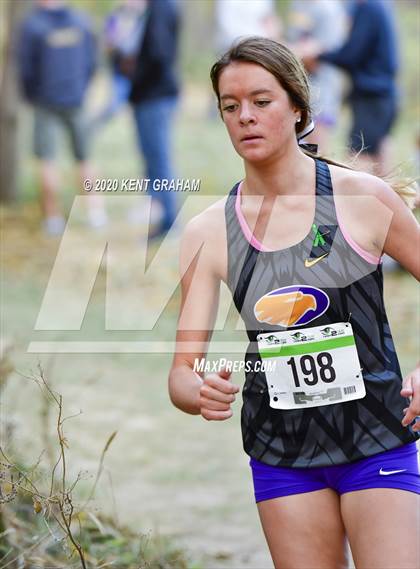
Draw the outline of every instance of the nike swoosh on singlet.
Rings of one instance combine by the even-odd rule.
[[[381,468],[379,472],[380,475],[390,475],[399,473],[404,472],[408,469],[395,470],[385,471]]]
[[[329,253],[325,253],[325,254],[317,258],[313,259],[305,259],[305,260],[304,264],[306,268],[310,268],[311,267],[321,260],[327,256],[328,256]]]

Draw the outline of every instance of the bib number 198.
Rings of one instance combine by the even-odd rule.
[[[292,357],[286,363],[291,367],[295,385],[298,389],[300,386],[300,381],[299,374],[297,369],[296,360],[297,359],[299,363],[300,369],[303,375],[303,379],[306,384],[312,386],[318,383],[319,378],[326,383],[332,383],[336,378],[336,373],[332,365],[334,360],[329,352],[321,352],[316,356],[316,360],[312,355],[304,355],[298,358]]]

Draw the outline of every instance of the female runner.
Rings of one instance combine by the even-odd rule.
[[[181,245],[182,303],[177,336],[177,348],[169,378],[169,391],[173,404],[187,413],[199,414],[207,420],[225,420],[232,416],[231,406],[239,389],[230,380],[230,371],[197,375],[193,364],[205,356],[217,312],[220,281],[226,282],[250,338],[241,420],[244,449],[250,458],[258,512],[276,569],[336,569],[346,566],[345,537],[349,542],[357,569],[418,568],[419,486],[416,441],[420,427],[420,366],[403,380],[384,308],[380,257],[384,251],[419,279],[419,227],[400,195],[380,179],[313,156],[300,148],[297,140],[310,124],[309,89],[304,69],[287,48],[271,40],[250,37],[228,51],[212,68],[211,77],[222,117],[235,150],[244,160],[245,177],[226,197],[188,222]],[[262,372],[258,362],[275,362],[274,371]]]

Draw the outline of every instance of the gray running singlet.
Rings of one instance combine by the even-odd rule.
[[[316,203],[314,223],[310,232],[303,241],[289,248],[275,251],[260,250],[248,241],[239,222],[236,203],[239,184],[234,187],[227,198],[225,210],[228,250],[228,284],[236,306],[244,321],[250,342],[245,358],[247,371],[243,393],[241,423],[244,451],[252,457],[270,465],[290,467],[317,467],[347,463],[391,449],[416,440],[419,435],[401,425],[404,408],[408,406],[408,400],[400,396],[402,377],[383,302],[383,281],[381,265],[366,260],[346,240],[338,224],[329,169],[325,162],[316,159]],[[315,407],[283,410],[270,407],[268,389],[265,373],[254,369],[255,362],[261,362],[256,339],[259,333],[276,332],[286,330],[298,331],[339,322],[351,322],[367,395],[360,399]],[[270,316],[273,298],[289,290],[299,290],[303,291],[295,305],[288,326],[278,326]],[[263,319],[256,308],[265,302]]]

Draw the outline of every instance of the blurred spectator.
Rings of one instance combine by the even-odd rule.
[[[349,142],[351,150],[362,153],[358,158],[358,166],[379,175],[386,174],[386,166],[389,170],[389,144],[388,137],[397,115],[397,96],[396,78],[398,67],[398,58],[397,41],[391,2],[380,0],[352,0],[350,4],[352,19],[352,25],[348,39],[341,48],[330,51],[323,50],[319,44],[309,43],[301,54],[309,69],[316,67],[316,62],[328,62],[341,68],[349,74],[352,82],[352,90],[349,97],[353,118]]]
[[[113,117],[128,100],[131,89],[131,79],[134,69],[136,54],[140,48],[144,32],[147,13],[147,0],[123,0],[118,7],[113,10],[106,19],[105,28],[105,45],[111,62],[111,97],[106,106],[93,121],[93,127],[101,126]]]
[[[246,36],[261,36],[276,40],[280,40],[282,29],[281,21],[276,13],[274,0],[214,0],[214,7],[215,29],[215,48],[218,58],[230,48],[233,43]],[[211,119],[219,119],[219,113],[214,101],[214,96],[212,91],[209,108],[208,117]]]
[[[281,31],[281,25],[275,10],[275,4],[273,0],[215,0],[216,45],[218,53],[223,53],[228,50],[235,41],[244,36],[261,36],[273,39],[280,39]]]
[[[153,201],[157,201],[161,205],[162,216],[158,226],[148,237],[152,238],[164,236],[173,224],[176,214],[176,202],[174,192],[165,190],[154,191],[154,180],[172,179],[174,175],[172,161],[171,142],[172,124],[179,91],[176,68],[179,28],[179,16],[176,2],[172,0],[150,0],[147,7],[148,11],[142,44],[137,56],[130,99],[133,105],[139,146],[146,163],[146,177],[150,179],[149,188],[152,192]]]
[[[288,39],[293,45],[300,41],[315,40],[323,51],[334,50],[343,44],[347,33],[347,15],[342,2],[338,0],[292,0],[289,16],[289,23],[287,33]],[[328,145],[332,131],[337,123],[341,107],[342,91],[342,81],[341,72],[328,63],[321,63],[309,76],[311,87],[311,105],[316,126],[314,132],[305,139],[309,143],[317,143],[322,153],[328,153]]]
[[[63,231],[65,224],[57,199],[59,180],[55,162],[57,146],[57,132],[61,126],[65,129],[70,138],[74,158],[78,162],[81,184],[87,178],[92,178],[92,173],[88,158],[87,136],[83,112],[83,103],[87,87],[95,69],[95,41],[89,25],[84,16],[70,8],[61,0],[36,0],[34,8],[22,23],[18,43],[18,67],[23,94],[34,109],[34,152],[40,163],[41,198],[46,232],[53,235],[59,234]],[[92,226],[102,225],[106,221],[102,203],[97,196],[89,196],[89,220]]]

